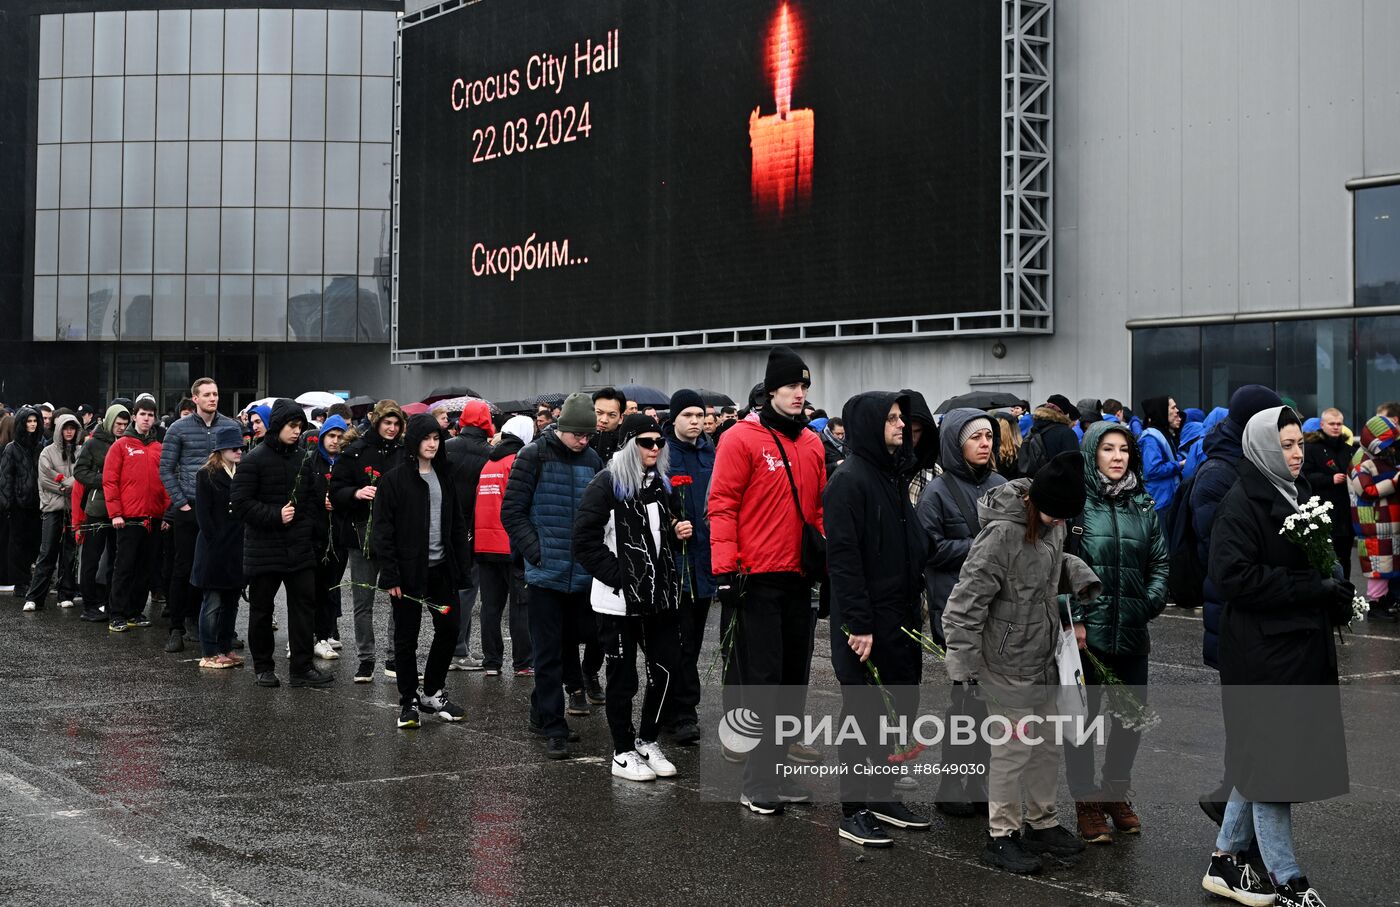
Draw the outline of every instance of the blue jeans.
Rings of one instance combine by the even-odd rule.
[[[1241,798],[1238,791],[1233,791],[1227,805],[1216,844],[1218,850],[1237,855],[1243,855],[1256,838],[1266,868],[1275,884],[1285,884],[1303,875],[1294,855],[1291,822],[1291,804],[1251,802]]]
[[[231,652],[235,629],[235,622],[239,608],[240,589],[205,590],[199,616],[200,642],[203,656],[212,657]]]

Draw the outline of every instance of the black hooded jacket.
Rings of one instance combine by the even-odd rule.
[[[904,488],[901,469],[913,456],[906,431],[904,449],[891,456],[884,443],[885,420],[896,401],[907,415],[910,400],[891,392],[865,392],[854,397],[844,406],[842,418],[846,426],[848,458],[827,484],[823,497],[824,525],[828,542],[828,568],[831,584],[833,641],[844,637],[843,624],[855,635],[876,634],[877,647],[896,646],[900,625],[916,627],[920,624],[919,603],[923,586],[921,569],[926,557],[926,541]]]
[[[40,510],[38,483],[38,456],[43,445],[42,415],[35,408],[24,406],[15,415],[14,439],[7,444],[0,456],[0,511],[19,510]],[[30,415],[40,419],[35,431],[26,431],[26,421]]]
[[[314,450],[306,450],[299,444],[283,444],[276,437],[289,421],[305,421],[301,405],[283,397],[273,403],[268,431],[264,439],[246,455],[237,469],[230,490],[230,504],[235,515],[245,523],[243,554],[245,575],[251,577],[266,574],[294,573],[314,566],[313,526],[315,501],[313,482],[297,480],[305,458],[317,456]],[[288,503],[294,503],[296,514],[290,523],[282,523],[281,510]]]
[[[906,479],[910,478],[921,470],[932,469],[937,464],[940,448],[940,436],[937,424],[925,398],[920,392],[906,389],[900,391],[901,396],[909,397],[909,405],[906,411],[906,433],[912,439],[911,426],[917,423],[923,426],[919,443],[912,448],[912,458],[907,460],[902,469]]]
[[[373,540],[379,572],[379,587],[386,590],[399,587],[405,595],[422,598],[428,593],[430,510],[429,484],[419,474],[417,456],[418,445],[431,433],[442,433],[435,418],[425,413],[411,417],[406,428],[403,454],[379,481],[373,511]],[[469,532],[457,494],[445,444],[440,444],[432,463],[441,491],[440,532],[445,564],[451,569],[454,589],[463,587],[470,569]]]
[[[491,459],[492,449],[484,430],[473,425],[462,426],[458,436],[444,442],[439,450],[445,450],[448,461],[452,468],[453,481],[456,487],[456,495],[462,509],[464,518],[468,527],[474,526],[475,503],[477,487],[483,467]]]
[[[403,448],[402,433],[393,440],[385,440],[379,433],[376,425],[371,424],[364,435],[354,440],[340,454],[333,468],[330,489],[332,505],[353,524],[363,524],[370,518],[371,502],[354,497],[359,490],[371,484],[372,475],[365,470],[377,471],[382,476],[400,461],[397,455]]]

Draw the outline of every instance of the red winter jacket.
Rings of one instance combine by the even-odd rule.
[[[716,576],[731,572],[760,573],[800,572],[802,521],[798,514],[775,437],[753,414],[726,431],[719,445],[709,491],[708,510],[711,533],[712,570]],[[823,528],[821,493],[826,483],[825,452],[818,434],[804,429],[796,442],[776,433],[791,466],[805,519]]]
[[[163,446],[152,437],[148,440],[129,433],[116,441],[111,447],[105,460],[103,474],[103,489],[109,517],[124,519],[158,517],[164,514],[169,505],[169,497],[159,475],[159,465]]]
[[[474,521],[474,550],[477,555],[507,556],[511,553],[509,538],[501,522],[501,506],[511,469],[516,457],[516,453],[510,453],[502,458],[489,460],[483,467],[478,481]]]

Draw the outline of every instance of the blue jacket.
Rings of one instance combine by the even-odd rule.
[[[1182,474],[1182,467],[1165,436],[1158,429],[1146,429],[1139,439],[1142,451],[1143,475],[1147,492],[1153,499],[1159,514],[1170,508]]]
[[[1182,470],[1181,479],[1183,483],[1190,480],[1193,476],[1199,461],[1193,461],[1194,454],[1201,449],[1205,433],[1204,422],[1187,422],[1182,425],[1179,441],[1179,457],[1185,458],[1186,463]]]
[[[574,558],[572,547],[573,526],[578,506],[589,483],[602,468],[601,458],[590,448],[576,454],[568,449],[555,431],[548,432],[522,449],[514,461],[501,507],[501,522],[510,539],[512,549],[524,558],[526,584],[567,593],[581,592],[590,588],[591,577]]]
[[[675,437],[673,426],[668,424],[664,430],[669,446],[669,477],[684,475],[693,478],[693,484],[685,488],[683,493],[685,518],[693,523],[694,535],[685,547],[687,564],[682,564],[681,547],[675,549],[678,571],[690,586],[695,598],[712,598],[717,590],[711,571],[710,528],[706,518],[706,507],[716,454],[713,442],[702,432],[695,442],[684,442]]]
[[[1197,470],[1191,490],[1190,513],[1198,544],[1198,553],[1202,564],[1209,564],[1211,532],[1216,510],[1238,478],[1237,466],[1243,458],[1241,428],[1226,417],[1205,439],[1203,445],[1206,459]],[[1208,577],[1205,582],[1203,616],[1204,631],[1202,655],[1204,664],[1219,670],[1218,647],[1221,618],[1224,606],[1224,597]]]
[[[1204,429],[1200,443],[1193,445],[1188,453],[1183,447],[1183,453],[1187,453],[1187,461],[1183,474],[1183,481],[1188,480],[1194,476],[1206,459],[1205,440],[1218,425],[1228,417],[1228,410],[1223,407],[1216,407],[1207,416],[1203,424]]]
[[[170,512],[178,511],[186,505],[194,506],[198,473],[207,461],[212,449],[214,434],[219,425],[231,425],[241,430],[241,426],[230,417],[216,413],[214,420],[207,426],[196,412],[176,421],[167,429],[162,448],[159,469],[160,478],[170,498]]]

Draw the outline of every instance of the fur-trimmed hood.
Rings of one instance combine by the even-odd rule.
[[[1041,406],[1034,409],[1033,414],[1033,418],[1037,421],[1053,422],[1068,426],[1073,423],[1070,417],[1056,408],[1048,406]]]

